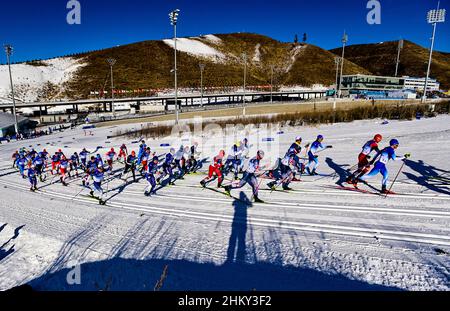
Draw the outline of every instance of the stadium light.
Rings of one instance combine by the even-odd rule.
[[[242,56],[244,64],[244,73],[243,90],[243,116],[247,115],[246,114],[245,100],[246,90],[246,80],[247,62],[247,55],[246,53],[242,53]]]
[[[16,136],[16,138],[19,133],[17,118],[15,100],[15,96],[13,82],[11,69],[10,58],[12,54],[13,50],[13,46],[9,44],[5,44],[4,46],[7,58],[9,73],[10,79],[10,83],[12,96],[13,106],[14,124]]]
[[[348,41],[348,36],[344,30],[344,34],[341,41],[342,41],[343,45],[342,53],[341,62],[340,76],[338,90],[339,88],[339,97],[341,97],[341,86],[342,82],[343,68],[344,63],[345,47]]]
[[[180,123],[179,122],[178,101],[177,77],[177,34],[176,29],[178,17],[180,11],[179,9],[175,9],[175,10],[169,13],[169,15],[170,21],[172,26],[174,26],[174,76],[175,96],[175,104],[176,124]]]
[[[433,51],[435,38],[437,23],[441,23],[445,22],[446,9],[439,9],[439,6],[440,2],[438,2],[438,6],[436,10],[430,10],[427,15],[427,21],[429,24],[433,24],[433,31],[431,40],[431,44],[428,64],[423,95],[422,99],[422,103],[426,101],[426,97],[429,77],[430,73],[432,59],[432,55]]]
[[[111,84],[111,103],[113,115],[115,118],[116,114],[115,116],[114,96],[114,86],[113,71],[113,67],[116,63],[117,62],[116,59],[112,58],[109,58],[108,57],[107,62],[110,66]]]
[[[396,62],[395,77],[397,77],[398,73],[398,69],[400,60],[400,53],[403,48],[404,44],[404,40],[402,38],[400,41],[399,39],[398,46],[398,51],[397,55]]]
[[[203,107],[203,72],[205,68],[205,64],[201,63],[199,65],[201,76],[201,103],[200,107]]]

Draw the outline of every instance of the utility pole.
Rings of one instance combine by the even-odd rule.
[[[401,40],[399,40],[398,45],[398,51],[396,63],[395,76],[396,78],[398,74],[398,70],[400,59],[400,53],[403,48],[404,44],[404,42],[401,38]]]
[[[270,87],[271,85],[270,90],[270,103],[273,104],[273,81],[274,69],[274,65],[269,66],[271,67],[271,78]]]
[[[437,23],[441,23],[445,22],[446,9],[439,9],[440,4],[439,0],[437,10],[431,10],[429,11],[427,16],[427,20],[429,24],[433,24],[433,32],[431,40],[431,45],[428,64],[427,73],[425,81],[424,91],[422,99],[422,103],[426,101],[426,97],[429,77],[430,73],[432,59],[432,55],[433,51],[435,38]]]
[[[203,93],[204,95],[203,86],[203,72],[205,68],[205,64],[201,63],[200,65],[199,63],[199,66],[201,74],[201,103],[200,107],[203,107]]]
[[[19,133],[17,117],[15,101],[15,96],[13,82],[11,68],[10,57],[12,53],[13,49],[12,45],[7,44],[4,46],[7,58],[9,72],[11,89],[13,105],[14,124],[16,136],[16,138]]]
[[[175,105],[176,121],[177,126],[179,122],[178,96],[177,81],[177,33],[176,28],[178,16],[180,11],[179,9],[174,9],[176,10],[172,11],[169,15],[171,23],[174,27],[174,76],[175,96]]]
[[[342,38],[343,47],[342,51],[341,64],[340,76],[339,83],[339,87],[338,85],[339,91],[339,97],[341,97],[342,91],[341,93],[341,88],[343,71],[343,67],[345,58],[344,59],[345,53],[345,48],[346,44],[348,41],[348,36],[344,30],[344,34]]]
[[[116,116],[115,112],[114,97],[114,86],[113,71],[113,67],[116,63],[116,59],[112,58],[108,58],[107,61],[110,66],[111,84],[111,90],[112,112],[114,117]]]
[[[246,90],[246,80],[247,62],[247,57],[246,53],[243,53],[242,56],[244,63],[244,73],[243,90],[243,116],[247,115],[246,114],[245,100]]]

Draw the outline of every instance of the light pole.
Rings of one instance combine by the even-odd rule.
[[[169,16],[171,23],[174,27],[174,77],[175,97],[175,104],[176,124],[180,123],[179,122],[178,101],[177,77],[177,35],[176,28],[178,16],[180,11],[179,9],[175,9],[175,10],[169,13]]]
[[[274,65],[272,65],[270,66],[271,70],[271,74],[270,91],[270,103],[273,104],[273,79],[274,69]]]
[[[201,76],[201,104],[200,106],[202,109],[203,105],[203,72],[205,68],[205,64],[201,63],[199,65]]]
[[[10,82],[12,95],[13,107],[14,123],[16,136],[16,138],[19,133],[18,126],[15,101],[15,96],[13,83],[12,76],[10,61],[10,57],[12,53],[13,49],[12,45],[7,44],[4,46],[7,58],[8,66],[9,70]]]
[[[436,10],[431,10],[429,11],[427,16],[427,20],[429,24],[433,24],[433,32],[431,40],[431,46],[430,50],[428,66],[427,71],[425,82],[424,91],[422,99],[422,104],[424,101],[425,103],[427,90],[430,71],[431,68],[432,56],[434,45],[436,29],[437,23],[441,23],[445,22],[446,9],[439,9],[440,2],[438,2],[438,6]]]
[[[244,72],[243,89],[243,116],[247,115],[246,114],[245,102],[246,88],[246,80],[247,62],[247,57],[246,53],[243,53],[242,56],[244,63]]]
[[[333,105],[333,110],[337,109],[336,108],[336,100],[337,94],[338,82],[339,84],[338,80],[339,66],[341,62],[342,61],[340,57],[336,56],[334,60],[336,65],[336,76],[335,81],[336,85],[335,89]]]
[[[116,59],[112,58],[108,58],[107,61],[110,66],[111,85],[111,103],[113,116],[115,117],[115,113],[114,98],[114,86],[113,71],[113,67],[116,63],[117,62]]]
[[[344,34],[342,38],[343,47],[342,51],[341,64],[340,74],[339,83],[339,87],[338,85],[339,91],[339,97],[341,97],[341,86],[342,82],[343,68],[344,63],[345,49],[346,44],[348,41],[348,36],[344,30]]]
[[[403,48],[404,44],[404,42],[401,38],[401,40],[399,40],[398,45],[398,52],[396,62],[395,76],[396,78],[398,74],[398,70],[400,59],[400,53]]]

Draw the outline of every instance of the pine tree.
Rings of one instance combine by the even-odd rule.
[[[307,40],[307,35],[305,32],[303,35],[303,42],[304,44]]]
[[[296,46],[298,43],[298,36],[299,35],[295,34],[294,43]]]

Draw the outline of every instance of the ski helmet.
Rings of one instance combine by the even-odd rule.
[[[397,139],[394,139],[390,140],[390,146],[399,145],[399,141]]]
[[[374,137],[374,140],[378,143],[379,141],[380,143],[382,139],[382,135],[380,134],[376,134]]]
[[[265,155],[263,150],[258,150],[257,155],[260,159],[264,158],[264,154]]]
[[[154,161],[158,162],[159,160],[158,156],[154,156],[153,158],[153,162],[156,162]]]
[[[302,137],[301,136],[297,136],[295,139],[296,142],[299,141],[301,142],[302,141]]]
[[[319,140],[323,140],[324,136],[323,138],[323,135],[318,135],[317,138],[318,142]]]
[[[244,144],[247,144],[248,143],[248,139],[246,138],[244,138],[243,141]]]

